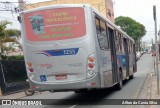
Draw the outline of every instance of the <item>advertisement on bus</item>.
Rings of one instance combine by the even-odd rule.
[[[25,23],[26,33],[27,40],[32,41],[47,41],[62,40],[76,38],[83,36],[86,34],[85,18],[84,9],[82,8],[78,8],[61,8],[42,10],[24,14]]]

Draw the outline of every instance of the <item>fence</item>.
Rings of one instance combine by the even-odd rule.
[[[25,64],[23,60],[21,61],[11,61],[7,60],[3,61],[4,60],[0,61],[0,87],[3,95],[7,95],[8,94],[13,93],[24,90],[25,89],[29,87],[28,83],[26,81],[27,77],[26,72]]]

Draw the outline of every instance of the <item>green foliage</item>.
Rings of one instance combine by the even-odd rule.
[[[8,24],[12,24],[13,23],[6,20],[2,20],[1,22],[0,20],[0,38],[6,37],[5,36],[5,32],[4,31],[6,28]]]
[[[135,40],[137,41],[139,37],[140,38],[142,37],[146,34],[146,30],[144,25],[138,22],[137,22],[133,19],[129,17],[120,16],[116,18],[115,19],[115,23],[118,27],[119,25],[123,31],[124,31]]]
[[[1,61],[1,57],[6,50],[6,52],[10,49],[12,50],[12,48],[6,48],[5,45],[5,43],[9,42],[13,42],[17,44],[19,44],[21,51],[22,49],[22,47],[18,40],[18,39],[20,36],[20,30],[14,29],[5,29],[8,27],[6,26],[13,23],[6,20],[1,20],[0,23],[0,49],[2,52],[0,54],[0,59]],[[11,36],[15,36],[18,38],[13,37],[9,37]]]
[[[5,35],[8,36],[19,36],[20,32],[19,30],[15,29],[8,29],[4,31]]]
[[[24,56],[22,55],[19,55],[15,56],[2,56],[2,60],[24,60]]]

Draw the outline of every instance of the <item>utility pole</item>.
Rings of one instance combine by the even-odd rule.
[[[154,51],[155,51],[153,40],[154,39],[151,39],[152,47],[151,45],[151,50]]]
[[[18,0],[19,6],[20,11],[24,11],[26,9],[25,6],[25,2],[22,0]]]
[[[146,42],[143,42],[143,50],[144,52],[146,47],[145,46]]]
[[[153,14],[155,25],[155,36],[156,50],[156,66],[157,80],[157,92],[159,96],[159,76],[158,63],[159,51],[159,47],[157,37],[157,22],[156,11],[156,7],[154,4],[153,9]]]
[[[141,51],[140,46],[141,48],[141,41],[139,40],[141,40],[139,36],[138,41],[138,51]]]
[[[142,38],[140,38],[140,51],[142,51],[143,46],[142,42]]]

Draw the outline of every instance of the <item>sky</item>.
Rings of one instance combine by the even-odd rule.
[[[140,23],[144,25],[146,29],[147,33],[145,34],[147,35],[142,38],[143,43],[144,42],[151,43],[152,38],[154,41],[155,39],[155,27],[153,17],[153,5],[156,5],[157,15],[157,28],[159,32],[160,22],[160,0],[112,0],[115,2],[114,7],[115,17],[120,16],[128,16]]]
[[[113,0],[114,4],[114,13],[115,17],[122,16],[126,16],[130,17],[140,23],[144,25],[147,31],[146,36],[145,35],[142,39],[143,42],[150,43],[151,43],[152,38],[154,41],[155,37],[155,33],[153,15],[153,5],[156,5],[157,11],[157,27],[159,31],[160,25],[160,0]],[[0,20],[4,20],[5,19],[10,21],[14,23],[6,28],[13,28],[20,29],[20,25],[18,21],[17,20],[17,13],[7,12],[0,11]],[[34,3],[39,2],[48,1],[50,0],[23,0],[26,1],[28,3]],[[16,2],[19,0],[0,0],[0,2],[9,1],[7,2]],[[4,6],[4,4],[2,3],[0,3],[0,7]],[[14,6],[17,6],[19,4],[15,3],[14,4]],[[1,8],[0,8],[1,11],[3,9]]]

